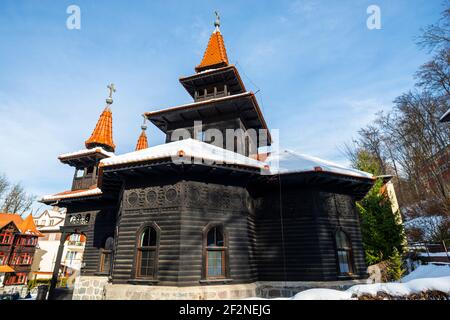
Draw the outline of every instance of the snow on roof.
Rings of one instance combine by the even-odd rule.
[[[84,149],[74,152],[70,153],[66,153],[59,156],[58,157],[59,160],[63,160],[69,158],[78,156],[82,156],[92,154],[99,153],[104,155],[108,157],[111,157],[115,155],[114,153],[106,151],[101,147],[97,147],[89,149]]]
[[[177,160],[173,162],[181,162],[185,163],[193,158],[195,159],[201,159],[218,163],[222,163],[264,169],[265,165],[264,163],[225,149],[193,139],[189,138],[152,147],[145,149],[116,156],[100,160],[101,166],[108,166],[125,164],[159,159],[170,158]],[[180,154],[184,154],[182,158],[180,158]]]
[[[42,197],[41,201],[48,201],[59,200],[69,198],[75,198],[89,196],[97,195],[101,195],[102,191],[98,188],[91,188],[93,189],[81,190],[67,192],[63,192],[58,194],[52,195],[47,195]]]
[[[271,153],[265,162],[269,165],[272,174],[280,174],[295,173],[313,171],[322,171],[365,178],[373,178],[372,174],[351,168],[347,168],[338,164],[325,160],[307,155],[301,154],[288,150],[282,150],[280,151]]]

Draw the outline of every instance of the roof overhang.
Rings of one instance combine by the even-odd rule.
[[[72,191],[67,191],[52,195],[43,196],[39,202],[46,204],[52,204],[57,203],[59,204],[69,202],[78,201],[82,201],[87,199],[100,198],[103,196],[103,191],[99,188],[91,188],[89,189],[78,190]]]
[[[197,162],[177,163],[172,161],[174,160],[170,157],[153,160],[101,167],[102,173],[102,177],[101,181],[104,192],[118,192],[121,188],[124,180],[142,180],[155,182],[162,180],[166,181],[175,179],[216,181],[218,183],[230,183],[245,184],[245,182],[260,175],[260,169],[254,167],[229,164],[201,163]]]
[[[187,127],[192,127],[194,121],[203,121],[206,123],[213,123],[217,118],[217,121],[230,118],[240,118],[246,128],[258,130],[262,129],[267,130],[267,142],[269,146],[272,142],[270,133],[255,96],[253,92],[246,92],[244,93],[187,104],[173,107],[158,111],[146,112],[144,116],[165,133],[171,129]]]
[[[261,176],[256,183],[261,183],[258,187],[262,190],[267,190],[267,186],[271,186],[275,188],[279,188],[280,182],[283,187],[300,187],[298,188],[307,187],[307,188],[314,187],[336,193],[347,194],[352,196],[357,200],[362,199],[372,187],[374,185],[375,179],[371,178],[366,178],[341,174],[332,172],[322,171],[306,171],[301,172],[282,174],[278,174],[267,176]],[[258,188],[257,184],[254,187]]]
[[[113,153],[107,151],[100,147],[95,148],[82,150],[76,152],[63,154],[58,157],[61,162],[69,165],[75,167],[85,167],[102,159],[110,157],[114,155]]]
[[[226,84],[228,89],[231,94],[237,94],[242,93],[247,91],[236,68],[233,64],[228,66],[209,70],[205,71],[186,77],[182,77],[178,80],[193,98],[194,98],[195,89],[201,87],[207,86],[211,84],[220,83]]]

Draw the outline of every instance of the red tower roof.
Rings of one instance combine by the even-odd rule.
[[[142,131],[139,137],[137,142],[135,151],[138,151],[143,149],[147,149],[148,147],[148,142],[147,137],[145,132],[146,128],[144,125],[142,128]]]
[[[211,36],[207,48],[204,54],[201,62],[195,69],[196,72],[200,72],[209,69],[217,68],[221,67],[228,66],[228,59],[224,42],[223,38],[218,27],[214,31]]]
[[[90,137],[85,143],[87,148],[92,148],[98,146],[104,147],[108,151],[114,152],[115,146],[113,142],[112,129],[112,113],[109,104],[104,110],[100,116],[95,128]]]

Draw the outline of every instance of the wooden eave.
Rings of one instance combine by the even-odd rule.
[[[233,94],[237,94],[241,93],[246,92],[245,86],[239,74],[239,73],[234,65],[227,66],[199,73],[186,77],[182,77],[178,80],[194,99],[194,94],[196,89],[200,87],[204,87],[213,84],[220,83],[227,84],[229,91]]]
[[[92,154],[78,155],[71,156],[69,157],[59,158],[60,162],[70,165],[70,166],[80,168],[88,166],[93,164],[100,160],[109,157],[99,152],[93,152]]]
[[[357,200],[362,199],[372,187],[375,182],[375,179],[347,175],[338,173],[323,171],[306,171],[302,172],[279,174],[264,176],[260,176],[253,185],[256,189],[268,187],[279,188],[280,180],[282,187],[309,187],[314,186],[328,190],[333,190],[333,192],[351,195]]]
[[[219,121],[228,117],[239,117],[247,129],[266,129],[268,134],[268,144],[271,145],[271,136],[255,96],[253,92],[245,92],[245,93],[219,98],[207,100],[169,108],[157,111],[144,113],[144,116],[165,133],[172,128],[179,128],[192,126],[194,121],[206,120],[206,122],[211,122],[215,119]]]

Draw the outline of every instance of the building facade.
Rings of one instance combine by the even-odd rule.
[[[33,279],[51,279],[55,265],[57,254],[61,239],[61,233],[60,229],[64,224],[66,213],[65,208],[52,207],[52,208],[43,212],[38,216],[33,217],[38,230],[44,235],[39,240],[32,268],[33,274]],[[65,240],[63,253],[59,272],[61,277],[69,277],[80,272],[85,242],[85,237],[80,234],[73,234],[67,236]]]
[[[75,171],[71,190],[43,197],[42,202],[67,208],[62,234],[62,239],[72,234],[81,234],[87,238],[80,278],[75,286],[74,299],[208,299],[287,295],[311,284],[340,287],[367,278],[367,273],[355,201],[361,199],[373,185],[374,179],[370,174],[340,166],[324,160],[287,151],[274,150],[263,156],[258,154],[258,149],[271,147],[273,140],[254,93],[247,91],[236,67],[230,64],[217,20],[202,60],[192,76],[180,78],[180,82],[193,99],[192,103],[145,113],[144,117],[166,134],[166,144],[148,147],[144,125],[135,151],[116,156],[112,135],[112,85],[107,104],[91,136],[85,143],[86,149],[59,156],[60,161],[73,167]],[[57,259],[57,265],[62,260],[64,243],[61,239]],[[53,278],[58,274],[55,267]]]
[[[7,213],[0,213],[0,287],[2,287],[2,291],[11,292],[20,291],[22,287],[26,285],[30,275],[38,240],[42,235],[37,229],[35,225],[31,213],[26,219],[22,219],[20,215]]]

